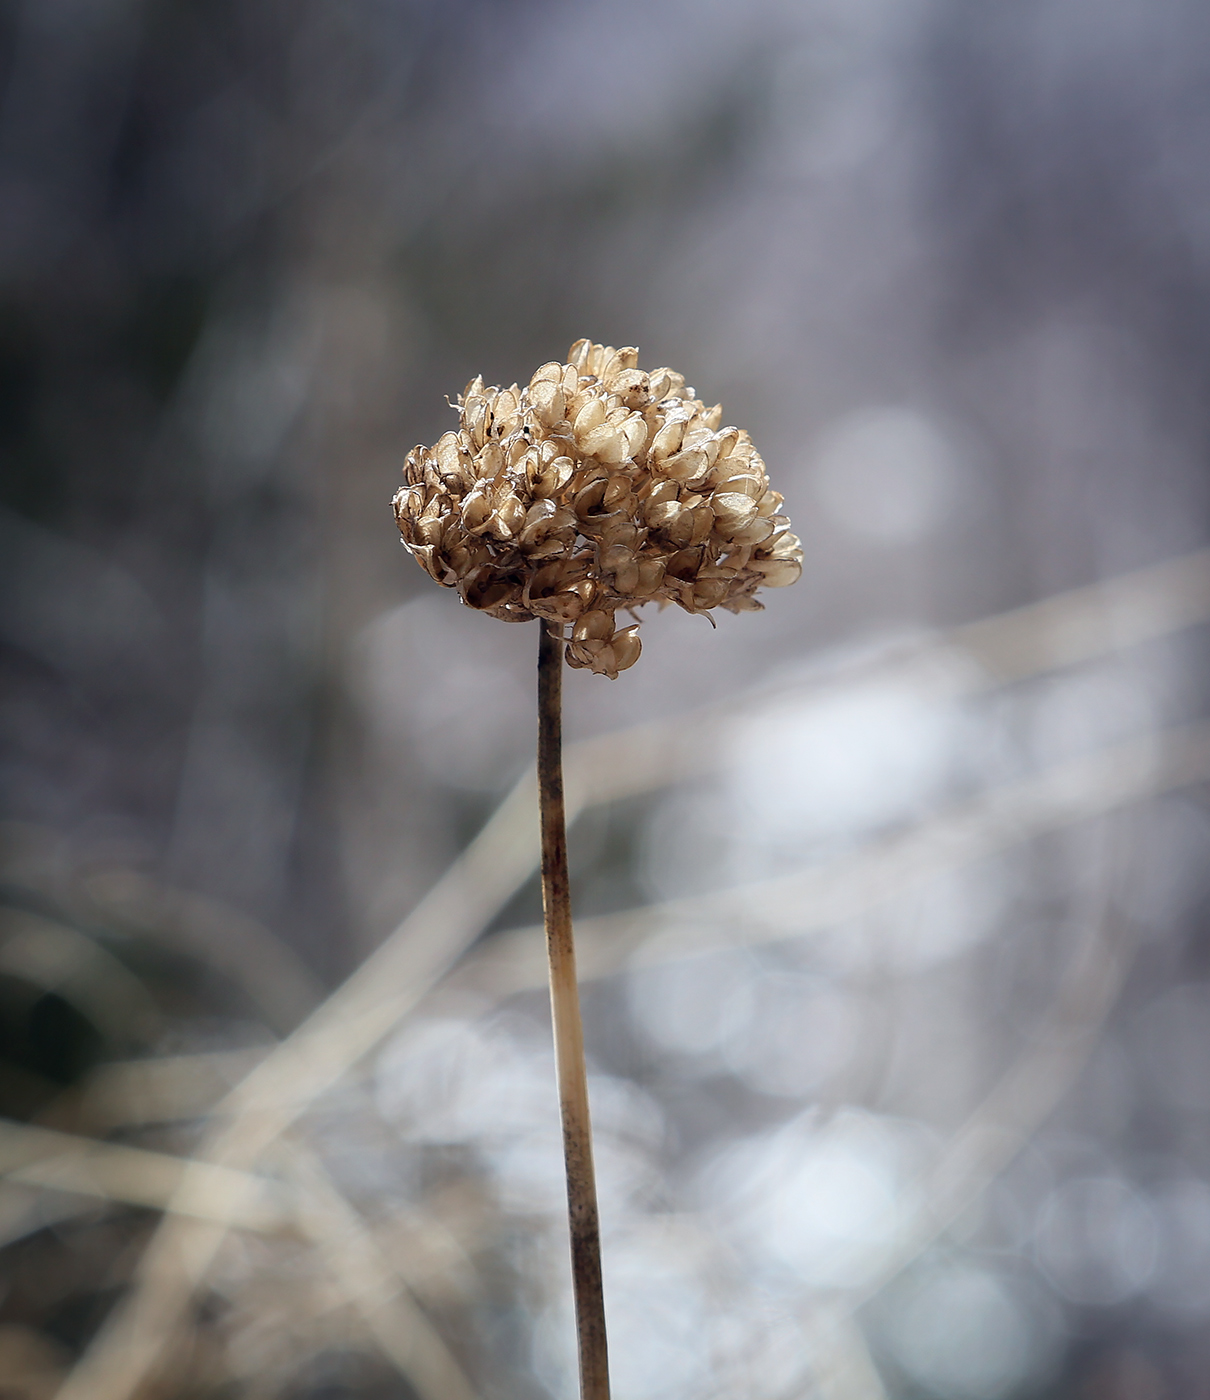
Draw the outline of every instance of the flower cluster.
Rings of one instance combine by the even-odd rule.
[[[616,612],[653,601],[674,602],[691,613],[758,610],[757,588],[792,585],[801,575],[802,547],[780,510],[784,498],[770,487],[764,463],[744,431],[720,426],[721,406],[706,408],[680,375],[668,369],[640,371],[635,348],[616,349],[581,340],[571,347],[567,363],[545,363],[524,388],[485,387],[477,377],[459,398],[460,428],[410,452],[393,506],[404,543],[435,581],[458,590],[465,604],[507,621],[546,619],[572,628],[566,651],[568,663],[614,678],[640,655],[637,626],[616,627]]]

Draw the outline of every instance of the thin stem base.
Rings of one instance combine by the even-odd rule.
[[[581,1019],[572,929],[561,755],[561,687],[564,643],[559,631],[540,621],[538,776],[542,848],[542,883],[558,1085],[562,1117],[582,1400],[610,1400],[600,1253],[599,1227]]]

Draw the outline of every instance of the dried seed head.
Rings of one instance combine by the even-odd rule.
[[[478,377],[458,399],[459,431],[445,433],[433,447],[418,446],[409,453],[393,507],[404,544],[436,582],[457,589],[465,604],[510,622],[542,618],[572,628],[566,651],[567,663],[614,678],[638,659],[637,626],[616,627],[616,609],[670,601],[695,614],[721,607],[736,612],[759,610],[758,588],[789,586],[801,576],[802,549],[769,483],[764,463],[744,431],[721,426],[721,406],[706,408],[680,375],[666,368],[643,372],[633,347],[617,349],[582,340],[572,346],[566,363],[545,363],[524,387],[486,387]]]

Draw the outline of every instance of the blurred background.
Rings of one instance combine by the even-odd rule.
[[[579,671],[565,677],[572,852],[596,1127],[615,1394],[619,1400],[1026,1400],[1159,1400],[1210,1395],[1210,731],[1206,717],[1210,408],[1210,11],[1193,0],[1065,0],[992,6],[961,0],[444,0],[13,0],[0,11],[0,666],[3,672],[3,848],[0,862],[0,1391],[6,1399],[563,1400],[576,1394],[566,1227],[534,861],[535,628],[498,626],[435,587],[400,547],[388,505],[407,449],[453,426],[447,401],[475,374],[508,385],[581,338],[640,346],[642,367],[670,365],[756,439],[807,551],[804,579],[754,616],[645,618],[643,658],[615,684]]]

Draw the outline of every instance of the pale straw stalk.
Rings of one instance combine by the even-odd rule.
[[[541,872],[558,1090],[560,1100],[567,1187],[573,1282],[579,1349],[579,1364],[582,1400],[609,1400],[609,1386],[599,1227],[585,1058],[571,914],[561,753],[561,692],[563,640],[559,624],[541,622],[538,670],[539,717],[537,762],[541,833]]]

